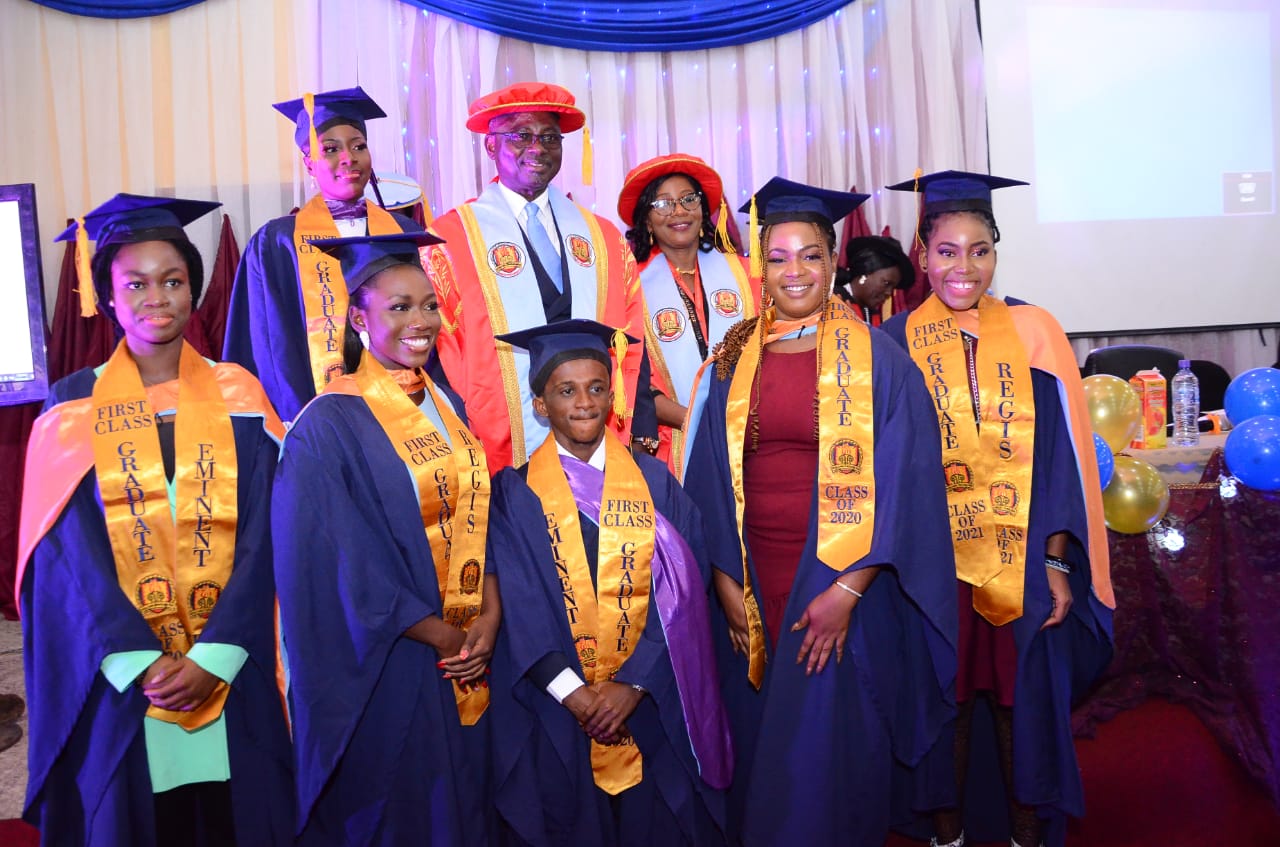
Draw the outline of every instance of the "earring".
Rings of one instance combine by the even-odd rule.
[[[865,285],[867,280],[867,275],[863,273],[858,280],[857,285],[861,286]]]
[[[370,336],[367,329],[360,329],[357,334],[362,346],[366,349],[370,349]]]

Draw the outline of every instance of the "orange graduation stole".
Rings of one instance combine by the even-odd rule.
[[[985,294],[977,306],[980,341],[975,358],[980,419],[976,426],[966,359],[958,317],[936,296],[931,296],[909,316],[906,328],[912,359],[924,374],[939,420],[945,479],[958,578],[974,586],[973,606],[985,619],[998,626],[1022,616],[1027,532],[1031,491],[1035,425],[1035,409],[1027,354],[1005,303]]]
[[[154,409],[173,382],[146,389],[125,341],[120,342],[92,389],[94,465],[120,588],[143,615],[168,655],[183,656],[196,642],[232,572],[237,528],[237,463],[233,426],[212,367],[183,341],[180,357],[175,424],[175,507],[171,510]],[[195,730],[220,716],[230,688],[221,680],[211,696],[191,713],[149,707],[147,715]]]
[[[420,386],[428,390],[453,444],[430,421],[383,366],[365,350],[356,374],[333,381],[326,392],[361,395],[414,479],[425,533],[431,549],[442,603],[442,619],[465,632],[479,615],[483,597],[485,566],[485,545],[489,521],[490,477],[483,448],[425,375]],[[475,725],[490,701],[487,687],[462,688],[455,679],[453,686],[462,725]]]
[[[868,328],[842,302],[832,299],[827,305],[822,320],[817,322],[820,369],[816,376],[818,396],[818,558],[833,571],[841,572],[869,553],[874,529],[874,427],[870,335]],[[774,309],[764,311],[754,335],[744,346],[733,375],[726,407],[726,430],[729,466],[735,495],[738,532],[743,558],[743,585],[750,640],[748,677],[757,689],[762,681],[766,655],[762,620],[746,563],[743,523],[744,508],[743,461],[747,427],[753,402],[751,396],[765,345],[776,338]]]
[[[647,618],[657,518],[646,481],[625,447],[607,433],[604,438],[606,454],[604,492],[601,499],[600,528],[596,586],[592,581],[578,516],[579,510],[560,461],[554,436],[547,438],[529,460],[528,484],[542,501],[556,567],[565,588],[565,610],[586,683],[613,680],[641,637]],[[595,784],[612,796],[642,781],[641,752],[632,737],[607,746],[591,741],[591,756]]]
[[[294,243],[306,322],[309,356],[316,393],[320,393],[328,382],[342,374],[342,324],[348,308],[348,294],[339,261],[309,244],[313,240],[338,238],[340,234],[322,195],[315,195],[298,211],[294,225]],[[402,230],[390,213],[372,203],[367,205],[368,235],[398,234]]]

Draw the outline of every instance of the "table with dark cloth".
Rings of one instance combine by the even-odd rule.
[[[1156,695],[1188,706],[1247,771],[1265,787],[1274,803],[1280,807],[1280,492],[1261,492],[1238,484],[1236,496],[1224,500],[1216,482],[1227,472],[1221,449],[1212,449],[1200,478],[1203,487],[1173,487],[1165,522],[1181,530],[1186,545],[1176,553],[1160,547],[1152,534],[1126,535],[1109,532],[1112,574],[1118,605],[1114,620],[1115,658],[1088,696],[1074,713],[1075,734],[1089,736],[1097,724]],[[1169,466],[1194,462],[1195,456],[1188,450],[1182,462],[1168,460],[1176,451],[1136,451],[1132,454],[1158,465],[1166,477],[1178,478]]]

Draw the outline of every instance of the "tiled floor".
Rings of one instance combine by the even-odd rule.
[[[27,745],[26,731],[27,723],[24,715],[21,725],[24,731],[23,738],[12,747],[0,753],[0,819],[19,817],[21,812],[26,783]],[[21,630],[19,622],[0,619],[0,693],[17,693],[25,696],[21,646]]]

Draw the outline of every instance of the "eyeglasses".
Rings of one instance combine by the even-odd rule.
[[[535,138],[543,149],[558,149],[562,146],[563,134],[552,132],[536,134],[526,131],[518,132],[498,132],[490,134],[505,138],[510,145],[519,150],[523,150],[529,147]]]
[[[702,204],[702,195],[697,192],[691,192],[675,200],[671,199],[656,199],[650,204],[650,208],[661,216],[665,217],[673,214],[677,203],[689,211],[694,211],[700,208]]]

